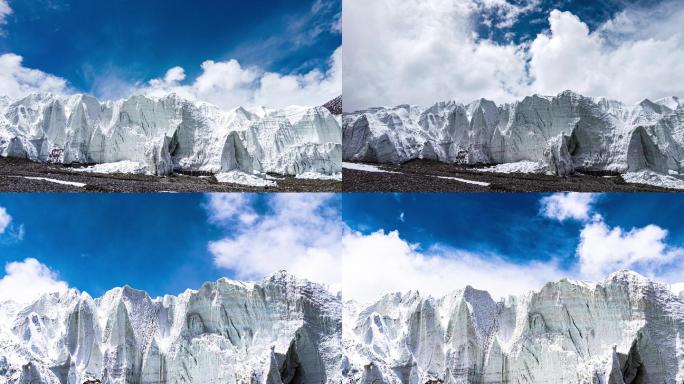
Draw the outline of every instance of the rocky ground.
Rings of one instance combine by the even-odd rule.
[[[619,175],[592,175],[578,174],[567,177],[562,177],[534,174],[511,174],[478,172],[475,168],[425,160],[414,160],[398,165],[377,165],[380,169],[397,173],[368,172],[343,168],[343,188],[344,192],[508,192],[552,192],[567,191],[590,192],[662,192],[675,190],[639,184],[626,183]],[[439,177],[453,177],[471,181],[489,183],[488,187]]]
[[[341,191],[342,183],[338,181],[312,180],[297,179],[293,177],[287,177],[277,180],[278,187],[254,187],[225,183],[218,183],[213,176],[207,176],[173,175],[164,177],[141,175],[105,174],[78,173],[65,166],[38,163],[22,159],[0,158],[0,192],[334,192]],[[60,184],[51,181],[25,178],[46,178],[65,182],[86,184],[84,186]]]

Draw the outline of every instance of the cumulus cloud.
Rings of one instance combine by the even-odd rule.
[[[560,221],[564,221],[570,219],[585,221],[589,219],[599,195],[591,193],[582,193],[571,192],[567,193],[558,193],[545,197],[541,198],[541,212],[543,216]]]
[[[60,280],[57,274],[46,266],[33,258],[28,258],[22,261],[17,261],[6,264],[5,269],[5,274],[0,280],[0,302],[10,300],[19,303],[28,303],[47,293],[58,292],[63,292],[67,290],[68,286],[66,282]]]
[[[340,95],[342,87],[342,51],[340,46],[332,55],[325,71],[317,69],[301,74],[294,73],[286,74],[264,71],[258,68],[245,68],[237,60],[217,61],[207,60],[201,64],[202,73],[190,83],[184,84],[187,75],[182,67],[171,67],[163,77],[152,79],[147,84],[132,83],[106,71],[95,76],[92,87],[93,92],[104,99],[115,99],[129,96],[133,94],[145,94],[151,96],[163,96],[173,92],[187,99],[208,102],[227,109],[243,106],[262,105],[275,108],[291,105],[320,105]],[[15,99],[37,92],[49,92],[57,94],[71,94],[76,91],[71,89],[65,79],[34,69],[23,67],[21,56],[11,53],[0,55],[0,96],[5,96]]]
[[[24,67],[22,63],[23,59],[21,56],[12,53],[0,54],[0,96],[6,96],[12,98],[19,98],[34,92],[50,92],[58,94],[63,94],[69,92],[67,81],[61,77],[54,76],[36,69]]]
[[[453,249],[434,247],[426,251],[421,251],[417,244],[411,244],[400,237],[397,231],[387,232],[379,231],[366,235],[356,232],[351,232],[345,235],[343,241],[343,273],[345,298],[365,302],[376,300],[385,293],[415,290],[435,296],[442,296],[454,290],[470,285],[478,289],[486,290],[496,299],[513,294],[520,294],[541,288],[548,281],[558,279],[567,275],[554,262],[517,264],[492,255],[477,254]]]
[[[486,40],[477,40],[473,34],[470,21],[473,13],[478,7],[473,1],[405,0],[380,0],[376,1],[350,0],[345,2],[343,9],[344,53],[344,76],[343,93],[345,110],[353,110],[372,106],[411,103],[428,105],[437,100],[454,98],[468,100],[484,97],[495,99],[511,99],[509,89],[516,89],[523,78],[525,61],[523,49],[513,45],[502,45]]]
[[[151,80],[147,85],[140,88],[139,92],[154,96],[162,96],[174,92],[185,98],[209,102],[224,108],[233,108],[239,106],[263,105],[276,108],[291,105],[320,105],[339,95],[342,87],[341,46],[331,55],[326,72],[316,69],[303,74],[285,74],[263,71],[257,67],[250,68],[244,67],[236,60],[218,62],[209,60],[202,63],[202,72],[195,80],[188,84],[182,84],[186,77],[184,68],[174,67],[168,70],[164,77]]]
[[[255,222],[258,217],[252,206],[253,199],[253,195],[241,193],[218,193],[209,195],[207,209],[210,214],[210,220],[215,223],[228,223],[233,224],[236,220],[244,224],[251,224]]]
[[[328,285],[332,290],[339,290],[341,281],[340,268],[340,245],[343,228],[340,218],[339,198],[332,194],[275,194],[264,197],[268,207],[265,213],[256,214],[254,208],[256,195],[247,195],[240,197],[224,197],[225,194],[211,196],[208,206],[209,213],[215,222],[229,223],[237,219],[241,224],[231,226],[230,234],[219,240],[211,242],[208,246],[217,266],[234,271],[239,279],[258,279],[264,276],[283,269],[295,275]],[[250,218],[244,221],[245,214]]]
[[[677,282],[678,276],[684,269],[684,248],[672,246],[667,243],[668,231],[654,224],[638,228],[626,229],[618,226],[612,227],[607,224],[603,216],[594,212],[595,205],[600,195],[589,193],[557,193],[541,198],[541,215],[561,222],[570,219],[584,222],[576,251],[576,264],[577,276],[590,280],[599,280],[620,269],[629,269],[666,282]]]
[[[549,15],[550,30],[549,34],[540,34],[530,45],[530,74],[533,80],[532,91],[547,94],[552,94],[565,89],[571,89],[586,95],[604,96],[628,102],[635,102],[647,97],[652,98],[675,96],[684,91],[684,79],[680,74],[684,72],[684,34],[681,29],[668,36],[647,36],[623,33],[620,29],[628,24],[624,21],[591,33],[588,26],[572,13],[553,10]],[[681,25],[684,20],[684,13],[678,12],[667,17],[669,21],[675,16]],[[622,13],[620,18],[633,17]],[[653,61],[654,57],[658,58],[656,65]]]
[[[451,99],[466,102],[483,97],[502,102],[509,101],[534,93],[553,95],[568,89],[592,96],[603,96],[633,103],[647,97],[652,99],[682,94],[684,88],[684,30],[680,27],[684,21],[684,11],[677,1],[668,1],[647,9],[628,8],[595,30],[590,32],[587,24],[571,13],[550,9],[548,16],[548,30],[520,44],[493,41],[477,35],[472,22],[474,15],[491,14],[491,8],[498,17],[496,28],[506,28],[514,24],[519,16],[539,6],[538,2],[529,2],[524,6],[514,5],[504,0],[469,0],[456,2],[408,0],[379,0],[371,3],[361,0],[345,1],[343,20],[345,35],[344,110],[408,103],[429,105],[438,100]]]
[[[659,269],[665,265],[680,262],[684,259],[684,248],[671,246],[667,244],[668,231],[656,225],[650,225],[640,228],[634,228],[627,230],[620,227],[609,227],[600,216],[596,216],[593,220],[585,225],[580,234],[580,242],[577,249],[577,254],[579,258],[579,268],[582,275],[592,279],[600,279],[617,270],[624,269],[632,269],[650,276],[655,276]]]

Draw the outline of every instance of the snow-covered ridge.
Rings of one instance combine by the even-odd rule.
[[[565,175],[577,171],[633,172],[645,169],[676,177],[684,170],[684,103],[675,97],[652,101],[648,100],[632,105],[602,98],[585,97],[568,90],[553,97],[534,95],[517,102],[500,105],[484,99],[465,105],[450,101],[437,103],[428,108],[406,105],[368,109],[343,115],[343,161],[398,163],[413,159],[429,159],[462,164],[499,164],[529,161],[541,163],[549,174]]]
[[[124,100],[101,102],[89,95],[58,96],[50,94],[32,94],[20,100],[0,100],[0,155],[63,164],[93,164],[129,161],[144,166],[147,173],[163,175],[176,171],[197,171],[217,173],[235,170],[249,174],[271,172],[286,175],[295,175],[312,172],[329,175],[341,172],[341,131],[339,117],[332,115],[326,108],[293,106],[277,110],[260,107],[247,109],[240,107],[226,112],[208,103],[185,100],[173,94],[158,98],[136,95]]]
[[[468,287],[441,298],[425,297],[416,292],[389,294],[372,304],[364,306],[351,302],[344,303],[343,323],[344,367],[345,383],[374,384],[477,383],[567,383],[571,384],[588,383],[615,384],[636,383],[681,383],[684,379],[684,301],[664,285],[652,282],[634,272],[619,271],[600,283],[566,280],[546,284],[540,291],[495,301],[487,292]]]
[[[98,299],[72,289],[62,294],[50,294],[25,307],[3,303],[0,312],[0,383],[80,384],[89,379],[97,379],[104,383],[241,383],[267,384],[301,383],[312,384],[339,383],[341,379],[341,301],[321,286],[279,272],[255,284],[222,279],[204,284],[199,290],[188,290],[180,295],[151,299],[146,292],[127,287],[111,289]]]

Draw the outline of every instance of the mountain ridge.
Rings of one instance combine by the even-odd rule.
[[[36,93],[17,100],[4,99],[0,104],[0,155],[6,157],[19,157],[42,162],[66,164],[98,164],[128,161],[139,163],[148,174],[164,175],[178,171],[215,173],[237,171],[250,174],[270,172],[287,175],[297,175],[309,172],[329,175],[340,172],[341,141],[339,120],[325,108],[293,106],[280,109],[238,107],[230,110],[222,110],[212,104],[188,100],[174,94],[157,97],[135,95],[125,99],[101,102],[88,94],[65,96]]]
[[[344,303],[343,340],[345,355],[345,383],[423,384],[428,383],[491,383],[514,382],[543,383],[600,383],[605,384],[679,382],[684,378],[684,301],[665,285],[651,281],[632,271],[620,271],[597,283],[565,279],[548,283],[538,291],[494,301],[486,291],[464,288],[441,297],[422,296],[414,291],[402,294],[387,294],[374,303],[363,305],[348,301]]]
[[[405,105],[374,108],[343,114],[343,160],[376,163],[400,163],[414,159],[438,160],[443,162],[471,165],[485,165],[533,161],[544,165],[546,173],[562,176],[578,172],[598,172],[623,173],[647,170],[678,178],[684,162],[684,106],[677,97],[660,99],[656,102],[644,101],[631,105],[603,98],[586,97],[571,91],[564,91],[555,96],[528,96],[516,102],[498,105],[491,100],[481,99],[468,104],[461,104],[453,101],[439,102],[427,107]]]
[[[127,286],[111,289],[96,299],[76,289],[45,295],[14,313],[1,313],[0,346],[0,383],[80,384],[87,380],[99,380],[104,383],[204,383],[209,382],[286,384],[296,376],[299,384],[332,383],[339,379],[341,314],[341,300],[322,286],[279,271],[256,283],[246,283],[225,279],[205,283],[197,290],[187,290],[178,296],[168,295],[152,299],[145,291],[135,290]]]

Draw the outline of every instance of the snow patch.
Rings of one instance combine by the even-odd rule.
[[[662,174],[648,170],[643,170],[636,172],[628,172],[622,175],[625,182],[632,183],[643,184],[674,189],[684,189],[684,180],[668,175]]]
[[[498,164],[493,166],[482,168],[475,169],[480,172],[505,173],[523,173],[538,174],[545,173],[546,167],[542,163],[531,161],[521,161],[517,162]]]
[[[146,166],[138,162],[126,160],[122,161],[109,163],[95,164],[95,165],[82,168],[75,168],[71,171],[89,173],[114,174],[151,174],[147,170]]]
[[[296,176],[297,179],[323,180],[327,180],[342,181],[342,174],[340,173],[329,175],[313,172],[306,172]]]
[[[275,181],[267,179],[265,176],[249,174],[243,172],[237,171],[230,171],[216,174],[215,176],[218,182],[225,183],[231,183],[249,186],[262,187],[275,187],[278,185]]]
[[[453,180],[465,183],[481,186],[490,186],[491,184],[487,182],[483,182],[471,180],[464,179],[455,177],[437,176],[433,176],[433,177],[441,179]]]
[[[41,177],[18,176],[11,176],[9,177],[22,178],[32,180],[36,180],[49,182],[64,185],[66,185],[78,187],[84,187],[88,184],[83,183],[66,181],[56,179]]]
[[[381,169],[377,166],[368,164],[357,163],[343,162],[341,167],[343,168],[368,172],[379,173],[390,173],[399,174],[400,172],[389,171]]]

